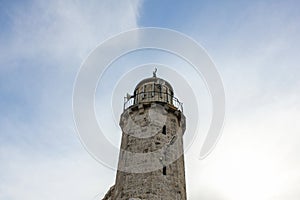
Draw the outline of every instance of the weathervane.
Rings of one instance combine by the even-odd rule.
[[[155,66],[155,70],[153,72],[153,77],[157,78],[156,77],[157,69]]]

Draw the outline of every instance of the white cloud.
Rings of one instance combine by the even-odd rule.
[[[16,5],[9,10],[9,19],[11,22],[11,31],[8,35],[8,38],[2,38],[3,45],[1,49],[2,59],[9,59],[9,60],[25,58],[36,59],[55,59],[59,61],[70,58],[77,58],[77,62],[85,58],[89,51],[106,38],[125,30],[137,27],[137,20],[139,13],[139,9],[141,1],[92,1],[87,2],[83,1],[38,1],[35,0],[22,6]]]
[[[5,98],[0,105],[1,110],[0,123],[1,128],[0,137],[0,199],[31,199],[91,199],[98,194],[98,199],[102,197],[114,182],[114,172],[107,169],[92,159],[79,143],[74,130],[71,106],[73,81],[82,61],[93,48],[112,35],[132,28],[136,28],[139,11],[142,1],[61,1],[57,0],[51,1],[35,1],[19,4],[12,4],[7,6],[7,14],[10,24],[10,28],[2,32],[6,37],[0,38],[1,43],[0,50],[0,72],[1,82],[0,92]]]
[[[55,1],[35,1],[23,7],[14,7],[10,9],[11,31],[7,34],[7,38],[1,38],[0,55],[1,79],[9,78],[13,80],[0,85],[9,91],[13,90],[17,94],[22,93],[21,100],[27,99],[38,107],[27,115],[35,113],[34,118],[30,123],[13,114],[2,116],[1,123],[10,122],[1,130],[0,173],[0,199],[14,199],[90,199],[100,191],[100,199],[114,181],[115,174],[90,159],[86,152],[75,142],[71,112],[71,95],[73,80],[80,63],[90,50],[108,37],[121,31],[136,27],[141,1]],[[203,161],[197,161],[199,151],[192,152],[186,158],[188,195],[192,200],[203,198],[221,200],[248,199],[241,196],[247,194],[250,199],[299,199],[299,135],[300,128],[298,124],[299,114],[299,55],[299,28],[297,19],[291,20],[287,17],[289,13],[281,12],[279,17],[275,14],[282,6],[273,6],[271,15],[263,9],[256,13],[254,6],[246,12],[246,19],[235,27],[232,34],[224,34],[221,39],[212,33],[212,29],[207,28],[207,33],[213,37],[205,36],[209,40],[206,45],[221,72],[225,85],[228,105],[227,120],[223,136],[212,155]],[[61,156],[55,157],[56,153],[49,156],[50,151],[37,153],[28,148],[40,142],[42,146],[51,143],[65,145],[66,150],[62,150]],[[21,68],[27,68],[30,74],[38,68],[46,68],[33,76],[17,76]],[[222,26],[214,22],[214,27],[222,27],[216,33],[222,34],[227,21]],[[27,148],[14,143],[19,137]],[[14,134],[14,141],[5,140],[9,134]],[[15,107],[15,102],[7,102],[8,106]],[[11,113],[24,111],[17,110],[11,109]],[[33,84],[29,84],[31,79],[37,79]],[[49,68],[60,69],[53,72]],[[268,26],[266,31],[264,26],[267,22]]]
[[[213,23],[211,24],[222,33],[224,26],[228,26],[229,31],[225,29],[221,39],[214,37],[206,36],[201,38],[206,41],[206,46],[221,73],[225,85],[227,107],[226,120],[222,138],[213,153],[205,160],[197,161],[199,152],[189,152],[186,158],[187,186],[191,199],[220,199],[224,200],[253,199],[263,200],[284,199],[299,199],[299,188],[300,173],[298,169],[300,164],[299,155],[300,128],[299,123],[300,100],[299,89],[300,83],[298,78],[300,73],[298,52],[300,39],[299,34],[300,27],[298,21],[300,15],[295,15],[294,10],[290,3],[282,2],[275,2],[271,4],[263,2],[258,4],[254,2],[247,10],[243,10],[242,21],[239,14],[232,17],[239,22],[232,26],[225,20],[217,18],[215,22],[223,24]],[[200,33],[204,34],[217,34],[208,26],[208,29]],[[200,149],[200,142],[194,145]]]
[[[214,152],[205,160],[197,161],[197,151],[187,157],[187,171],[188,189],[191,195],[191,199],[198,199],[198,194],[205,195],[207,190],[216,192],[210,194],[210,198],[223,199],[255,199],[264,200],[277,198],[277,196],[288,198],[292,189],[294,197],[298,195],[299,185],[296,183],[299,182],[300,174],[299,170],[300,162],[297,155],[300,150],[299,145],[299,134],[300,127],[298,122],[300,105],[292,95],[279,102],[271,103],[259,108],[257,107],[251,112],[247,111],[247,115],[242,114],[236,117],[229,114],[224,130],[224,134]]]
[[[52,156],[44,152],[24,152],[23,149],[10,146],[1,147],[1,166],[0,199],[22,199],[26,200],[41,199],[72,199],[77,200],[88,199],[92,200],[95,196],[104,195],[107,189],[105,186],[108,182],[113,185],[113,180],[108,181],[114,173],[98,163],[83,151],[79,151],[73,150],[71,154],[66,153],[58,154]]]

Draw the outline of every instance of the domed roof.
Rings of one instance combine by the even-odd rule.
[[[144,79],[138,83],[135,89],[135,90],[142,86],[142,85],[147,84],[153,83],[157,84],[166,85],[172,92],[173,90],[173,89],[170,83],[163,79],[159,78],[157,78],[156,76],[154,77]]]

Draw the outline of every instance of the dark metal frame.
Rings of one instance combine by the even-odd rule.
[[[164,92],[152,91],[148,91],[146,92],[141,92],[136,94],[132,96],[128,99],[128,97],[124,97],[124,110],[137,103],[144,103],[157,102],[166,103],[173,106],[182,112],[183,112],[183,103],[178,100],[178,98],[174,97],[173,94],[168,93]]]

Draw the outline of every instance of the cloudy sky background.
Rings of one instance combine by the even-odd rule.
[[[115,34],[132,28],[154,26],[174,29],[190,36],[205,48],[215,63],[223,79],[226,95],[226,120],[222,137],[213,153],[203,161],[198,159],[202,135],[186,153],[187,192],[189,199],[242,200],[298,200],[300,196],[300,123],[299,68],[300,36],[300,4],[297,0],[233,1],[196,1],[182,2],[150,0],[140,1],[35,1],[2,1],[0,3],[0,160],[0,199],[16,200],[55,199],[100,199],[114,182],[115,172],[103,166],[96,161],[85,151],[76,135],[72,114],[72,96],[73,84],[81,63],[98,44]],[[146,52],[149,57],[141,62],[159,62],[174,66],[173,70],[179,73],[183,71],[170,56]],[[195,79],[192,75],[192,70],[188,68],[185,77],[190,78],[191,86],[195,88]],[[118,145],[118,133],[111,129],[114,135],[109,138]],[[127,58],[126,64],[142,56],[138,54]],[[208,111],[200,104],[202,119]],[[170,79],[166,70],[162,69],[161,76]],[[96,97],[101,99],[101,83]],[[199,89],[194,91],[197,97],[203,95]],[[203,84],[199,78],[199,85]]]

